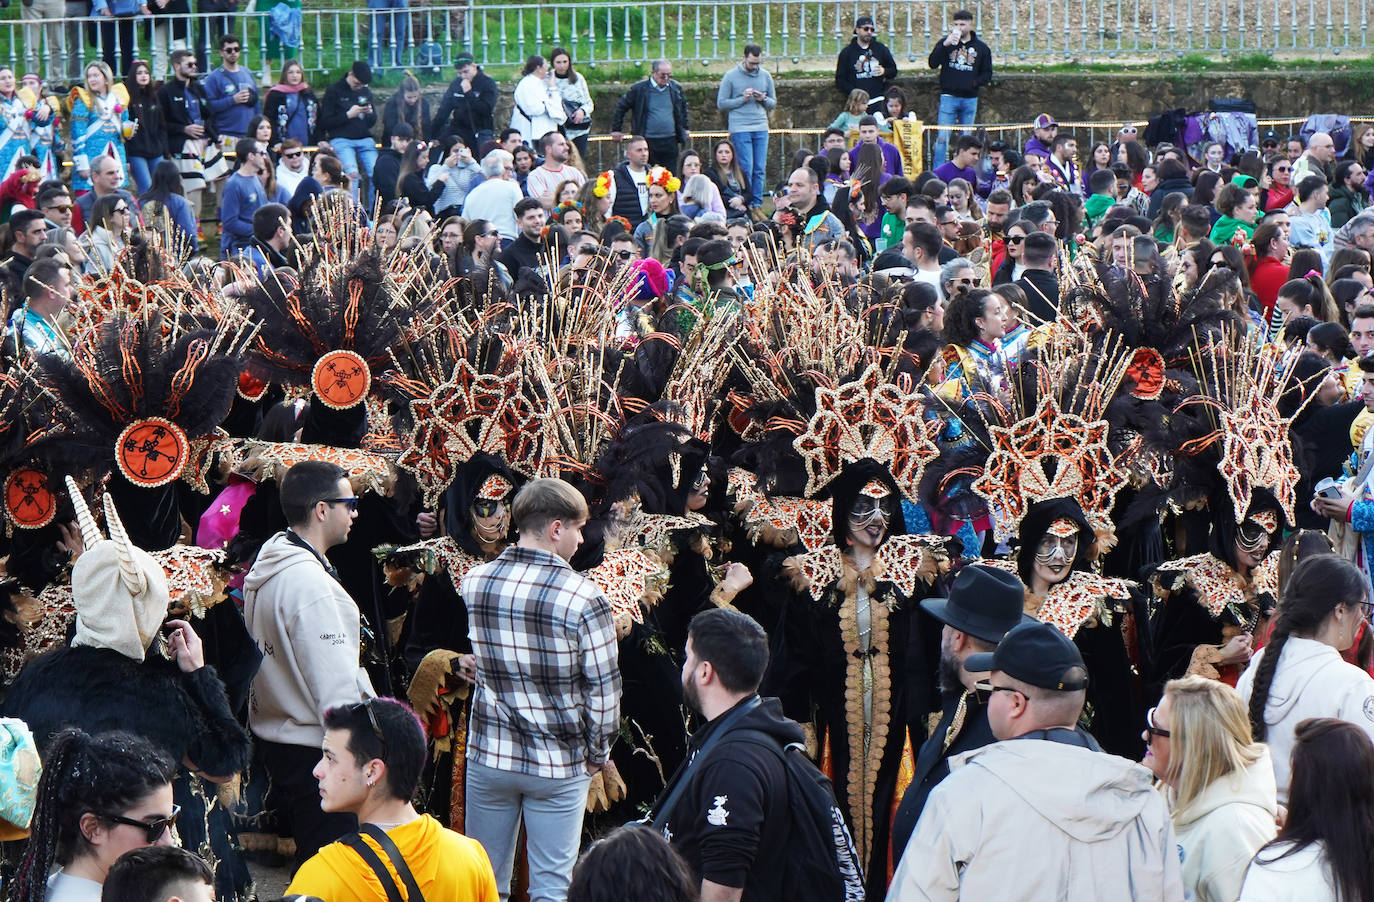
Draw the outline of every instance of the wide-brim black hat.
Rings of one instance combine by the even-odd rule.
[[[927,598],[920,602],[922,608],[946,625],[987,642],[999,643],[1008,632],[1020,624],[1035,621],[1024,613],[1025,589],[1020,580],[1010,572],[991,567],[974,564],[963,568],[956,577],[947,598]]]

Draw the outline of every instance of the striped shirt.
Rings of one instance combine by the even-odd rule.
[[[618,731],[621,684],[616,636],[609,603],[595,585],[551,552],[517,546],[509,546],[495,560],[471,569],[462,581],[462,594],[469,611],[470,635],[476,660],[477,684],[468,739],[467,758],[487,767],[560,780],[587,772],[585,767],[604,763]]]

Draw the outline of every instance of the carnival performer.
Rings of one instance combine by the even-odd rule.
[[[31,155],[39,161],[37,169],[42,180],[56,177],[55,150],[56,131],[60,121],[60,110],[54,98],[44,97],[28,85],[17,86],[14,70],[7,66],[0,66],[0,120],[3,124],[3,130],[0,134],[0,181],[13,173],[20,156]]]
[[[77,194],[91,190],[92,161],[99,156],[110,156],[118,161],[121,169],[121,185],[127,182],[127,165],[124,141],[132,135],[135,125],[129,120],[129,98],[125,87],[115,82],[111,68],[102,61],[93,61],[85,69],[86,85],[72,88],[70,101],[72,110],[70,123],[74,173],[71,186]]]

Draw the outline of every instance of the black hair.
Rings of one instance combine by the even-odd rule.
[[[1170,157],[1166,157],[1155,164],[1155,169],[1157,177],[1160,182],[1185,178],[1187,177],[1187,168],[1183,163]]]
[[[1054,237],[1038,230],[1033,230],[1027,235],[1023,245],[1022,258],[1023,265],[1027,266],[1047,264],[1053,258],[1059,246]]]
[[[23,284],[23,293],[25,302],[36,298],[52,286],[60,272],[70,268],[54,257],[49,257],[36,260],[26,269]]]
[[[347,471],[336,464],[317,460],[306,460],[292,466],[281,480],[280,491],[280,500],[282,511],[289,525],[294,526],[305,525],[318,502],[336,496],[339,480],[347,477]]]
[[[938,290],[928,282],[916,281],[910,281],[901,286],[900,297],[900,305],[902,309],[911,311],[915,313],[923,313],[935,307],[940,302],[940,295]]]
[[[285,205],[277,203],[267,203],[254,212],[253,221],[253,237],[264,244],[273,238],[279,228],[285,227],[290,234],[291,228],[291,213]]]
[[[1308,172],[1296,186],[1295,193],[1300,203],[1306,201],[1321,188],[1328,186],[1325,178],[1319,174]]]
[[[323,714],[323,725],[326,730],[348,731],[347,747],[359,769],[375,758],[386,765],[387,788],[396,799],[408,801],[414,797],[426,756],[425,732],[413,710],[406,704],[393,698],[374,698],[362,703],[332,707]]]
[[[1350,342],[1349,335],[1343,326],[1335,322],[1322,322],[1314,324],[1307,332],[1306,340],[1322,351],[1328,351],[1334,354],[1337,361],[1343,360],[1353,356],[1353,349]]]
[[[984,288],[975,288],[950,298],[945,315],[945,339],[949,344],[961,347],[968,347],[980,338],[980,332],[976,320],[986,317],[987,301],[997,295],[996,291]]]
[[[237,140],[234,146],[237,166],[241,167],[245,163],[249,154],[257,152],[258,148],[258,143],[255,138],[245,137]]]
[[[150,846],[131,850],[120,856],[109,869],[102,887],[101,899],[113,902],[164,902],[171,896],[186,897],[189,888],[199,883],[214,887],[214,873],[208,864],[199,855],[179,846]]]
[[[907,225],[905,230],[915,247],[922,250],[926,258],[932,261],[936,259],[942,243],[942,235],[938,227],[926,222],[915,222]]]
[[[98,198],[93,206],[91,215],[87,220],[87,226],[98,225],[110,229],[110,219],[119,203],[126,201],[123,193],[112,193]]]
[[[1333,554],[1317,554],[1304,559],[1293,571],[1283,592],[1278,614],[1256,671],[1249,703],[1249,713],[1255,742],[1265,742],[1267,735],[1267,725],[1264,716],[1270,695],[1270,691],[1286,642],[1293,635],[1312,636],[1340,603],[1355,606],[1367,600],[1369,593],[1369,581],[1355,565]]]
[[[1316,845],[1342,902],[1370,902],[1374,897],[1374,858],[1367,853],[1374,840],[1374,745],[1360,726],[1334,718],[1310,718],[1299,722],[1295,730],[1287,819],[1276,837],[1259,851],[1288,846],[1275,860],[1281,860]]]
[[[125,810],[172,781],[178,766],[163,751],[144,738],[120,730],[93,736],[78,729],[67,729],[56,734],[47,748],[30,827],[30,840],[9,886],[6,902],[41,902],[45,898],[49,873],[55,865],[67,865],[90,846],[80,826],[83,816],[90,813],[101,819],[122,815]]]
[[[527,212],[534,209],[543,209],[543,204],[536,198],[525,197],[516,202],[513,209],[513,213],[517,220],[521,218]]]
[[[960,137],[956,144],[956,153],[969,149],[977,149],[981,151],[983,148],[983,143],[975,135],[965,134]]]
[[[1118,177],[1116,172],[1109,168],[1095,170],[1088,176],[1089,188],[1093,194],[1110,194],[1114,188]]]
[[[140,205],[150,200],[160,202],[165,205],[168,197],[174,195],[185,197],[180,172],[175,162],[165,159],[160,161],[155,165],[151,174],[149,188],[140,198]]]
[[[618,902],[629,899],[639,902],[697,902],[699,883],[682,857],[660,834],[642,824],[629,824],[611,832],[590,846],[573,870],[567,894],[567,902]]]
[[[696,659],[710,663],[715,671],[723,688],[733,693],[753,692],[758,689],[769,662],[768,638],[764,630],[753,618],[739,611],[725,608],[712,608],[696,614],[690,621],[688,633]]]
[[[899,195],[908,195],[913,192],[913,188],[909,180],[901,176],[895,176],[890,178],[881,185],[879,190],[881,197],[889,197]]]
[[[1320,322],[1314,317],[1307,315],[1298,315],[1290,318],[1285,322],[1282,332],[1282,337],[1287,344],[1306,342],[1310,330]]]
[[[1330,286],[1330,290],[1338,312],[1344,319],[1346,305],[1350,304],[1362,296],[1366,291],[1364,283],[1352,278],[1346,278],[1333,281]]]

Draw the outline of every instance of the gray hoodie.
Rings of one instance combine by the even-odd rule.
[[[365,670],[360,665],[360,617],[357,606],[340,584],[326,571],[314,552],[291,541],[282,531],[265,542],[244,582],[244,615],[247,627],[263,653],[263,661],[253,683],[248,722],[254,735],[273,742],[318,748],[324,736],[322,713],[333,706],[356,703],[375,694]]]
[[[718,109],[727,113],[727,129],[732,134],[747,132],[767,132],[769,127],[768,113],[776,107],[776,94],[771,75],[761,67],[751,73],[745,70],[742,63],[727,72],[722,79],[718,92],[717,103]],[[748,87],[766,95],[762,101],[755,99],[745,100],[743,94]]]
[[[1040,739],[1001,741],[950,759],[951,774],[931,794],[895,875],[887,897],[895,902],[922,900],[1142,900],[1180,902],[1184,898],[1179,858],[1166,804],[1152,784],[1151,774],[1142,765],[1105,753]]]

